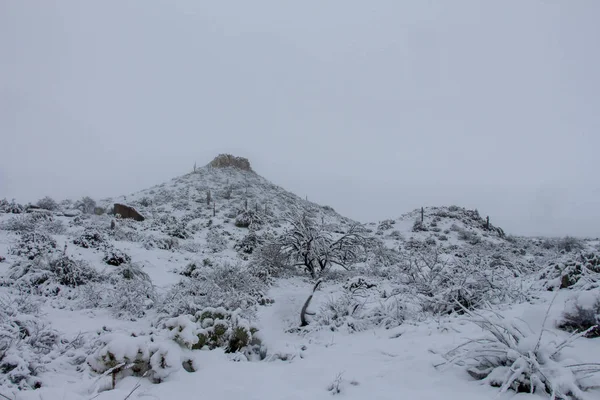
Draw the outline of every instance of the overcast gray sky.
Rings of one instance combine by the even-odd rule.
[[[26,202],[50,195],[58,199],[89,195],[98,198],[130,193],[189,172],[196,160],[202,166],[222,151],[248,157],[259,174],[289,190],[364,222],[398,216],[422,205],[460,205],[478,209],[512,234],[600,235],[600,180],[598,174],[600,143],[600,2],[595,0],[429,1],[100,1],[0,1],[0,196]]]

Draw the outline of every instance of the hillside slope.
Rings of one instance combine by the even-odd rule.
[[[274,399],[329,398],[333,393],[359,400],[369,395],[386,400],[403,396],[436,400],[443,391],[449,399],[492,398],[500,386],[517,391],[531,391],[531,382],[538,382],[537,394],[519,396],[537,398],[553,387],[565,398],[590,399],[600,396],[595,355],[600,349],[595,326],[600,318],[600,249],[598,241],[512,237],[480,216],[477,211],[454,206],[425,208],[363,227],[329,208],[308,202],[256,174],[245,159],[221,155],[203,168],[140,192],[100,201],[101,209],[73,210],[73,202],[63,202],[52,211],[0,202],[0,286],[0,394],[11,399],[61,398],[65,399],[194,398],[200,393],[208,397]],[[115,202],[136,208],[146,219],[138,221],[111,214]],[[311,277],[306,268],[306,260],[324,263]],[[508,382],[507,368],[529,365]],[[569,331],[588,330],[573,343]],[[482,363],[478,354],[497,355]],[[487,384],[482,386],[471,381],[476,378]],[[570,346],[556,348],[565,339]],[[465,336],[477,340],[464,344]]]

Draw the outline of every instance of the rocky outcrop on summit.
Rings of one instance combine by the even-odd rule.
[[[209,164],[209,166],[215,168],[220,168],[233,167],[241,170],[248,171],[252,171],[249,160],[245,158],[241,157],[237,157],[230,154],[222,154],[213,159]]]

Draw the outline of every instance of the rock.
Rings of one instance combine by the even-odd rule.
[[[115,202],[113,211],[115,215],[119,214],[122,218],[126,218],[133,219],[137,221],[143,221],[146,219],[138,212],[132,207],[125,205],[117,203],[116,204]]]
[[[79,210],[75,209],[71,209],[69,210],[65,210],[63,213],[64,216],[69,217],[76,217],[82,214],[83,213]]]
[[[252,171],[249,160],[245,158],[241,157],[236,157],[230,154],[222,154],[218,156],[213,160],[209,164],[209,166],[215,168],[220,168],[233,167],[242,170],[248,171]]]

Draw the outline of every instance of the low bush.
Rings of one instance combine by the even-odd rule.
[[[43,323],[39,316],[40,303],[30,295],[23,293],[12,293],[0,298],[0,387],[15,387],[19,389],[35,389],[41,386],[41,380],[37,377],[39,373],[44,371],[44,365],[47,361],[47,357],[54,351],[59,343],[58,333]]]
[[[51,236],[43,233],[24,232],[20,237],[16,245],[9,250],[11,254],[31,260],[42,255],[47,255],[51,254],[57,250],[57,243]]]
[[[557,324],[559,328],[571,332],[586,332],[585,337],[590,338],[600,337],[600,291],[596,290],[585,291],[580,293],[569,301],[563,313],[562,317]]]
[[[114,266],[119,266],[123,264],[129,263],[131,260],[130,256],[118,249],[114,248],[109,248],[105,253],[103,260],[106,264]]]
[[[600,364],[575,364],[562,360],[561,355],[562,350],[585,333],[573,335],[563,341],[545,340],[542,326],[539,332],[535,332],[524,322],[516,319],[509,321],[496,314],[486,316],[465,309],[468,319],[483,329],[489,335],[467,341],[445,355],[448,365],[458,365],[466,368],[469,375],[494,387],[499,387],[501,393],[511,390],[528,393],[545,393],[553,399],[585,399],[584,388],[581,378],[590,374],[600,372]]]
[[[257,335],[258,329],[250,324],[248,320],[241,317],[241,309],[232,312],[221,307],[217,308],[209,307],[199,311],[194,315],[184,315],[166,320],[162,324],[169,332],[169,337],[187,349],[214,349],[219,347],[224,348],[227,353],[241,352],[248,360],[257,359],[264,359],[265,353],[260,339]]]
[[[39,208],[51,211],[54,211],[59,209],[59,205],[58,204],[55,200],[48,196],[47,196],[37,201],[39,202],[35,203]]]

